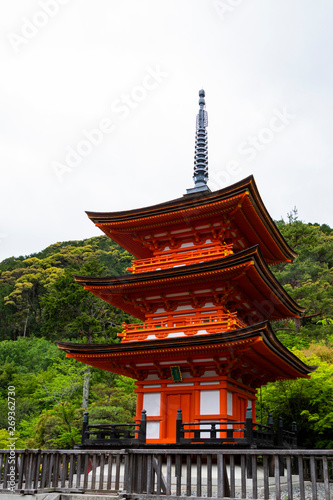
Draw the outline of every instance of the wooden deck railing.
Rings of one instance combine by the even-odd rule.
[[[146,411],[142,409],[141,416],[141,421],[138,423],[121,423],[97,424],[89,425],[89,412],[84,412],[82,431],[82,440],[80,448],[123,448],[127,446],[131,447],[136,446],[143,446],[146,442]]]
[[[118,491],[123,488],[123,470],[125,458],[124,453],[117,451],[108,451],[56,450],[30,450],[15,450],[15,456],[8,450],[0,450],[1,491],[21,492],[25,494],[46,491],[65,491],[80,492],[94,490]]]
[[[149,335],[153,334],[159,338],[167,337],[172,328],[172,333],[179,332],[183,332],[187,335],[194,335],[200,330],[205,330],[209,333],[216,333],[224,330],[228,331],[246,326],[244,322],[237,318],[237,313],[228,313],[219,315],[213,314],[209,314],[203,315],[199,318],[195,317],[188,317],[188,318],[173,316],[167,319],[161,319],[151,320],[141,323],[123,324],[123,331],[117,334],[119,337],[123,337],[122,342],[137,340],[143,340]]]
[[[333,450],[299,450],[217,449],[207,450],[194,448],[178,450],[152,449],[139,449],[112,451],[100,450],[0,450],[0,494],[12,492],[27,494],[47,492],[93,492],[103,493],[116,492],[129,499],[157,499],[181,497],[232,498],[262,498],[269,499],[271,495],[280,500],[283,492],[283,498],[318,499],[331,500],[331,483],[333,479]]]
[[[218,421],[182,422],[182,412],[179,408],[177,412],[176,427],[176,443],[179,445],[208,445],[212,446],[239,445],[246,447],[256,446],[258,448],[297,448],[297,430],[296,423],[293,423],[292,431],[286,431],[283,427],[282,418],[279,418],[277,434],[273,432],[273,420],[271,415],[268,420],[268,425],[263,425],[253,421],[251,406],[246,411],[246,421]]]
[[[195,445],[196,446],[215,446],[238,445],[243,447],[272,448],[297,448],[297,428],[294,422],[292,432],[284,430],[282,419],[279,417],[278,432],[273,432],[273,419],[270,414],[266,426],[253,421],[252,408],[248,407],[246,413],[246,421],[236,421],[232,420],[220,421],[182,422],[182,409],[177,410],[176,425],[176,445],[180,447]],[[86,411],[83,416],[82,435],[82,444],[75,446],[79,449],[121,449],[127,447],[144,447],[146,443],[147,415],[146,410],[142,410],[140,423],[129,423],[89,424],[89,415]]]
[[[233,244],[229,244],[222,247],[205,249],[198,249],[193,251],[189,251],[188,248],[180,250],[167,255],[157,255],[152,258],[138,260],[132,259],[131,266],[126,269],[134,273],[155,270],[156,268],[160,269],[164,269],[181,265],[182,263],[191,264],[197,263],[201,261],[207,261],[228,256],[233,254]]]

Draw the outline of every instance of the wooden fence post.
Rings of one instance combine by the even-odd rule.
[[[283,448],[283,421],[282,417],[279,417],[278,424],[278,433],[277,435],[278,447]],[[280,476],[284,476],[284,458],[280,456],[279,460],[280,464]]]
[[[294,434],[292,442],[292,446],[295,448],[297,448],[297,424],[294,420],[292,423],[292,431]]]
[[[217,424],[213,423],[211,425],[211,431],[210,435],[211,439],[216,439],[216,425]]]
[[[247,445],[251,445],[253,441],[253,426],[252,411],[251,407],[248,407],[246,413],[245,432],[245,436]]]
[[[246,411],[246,413],[245,432],[244,432],[246,440],[247,445],[251,446],[253,441],[253,425],[252,412],[252,408],[248,407]],[[247,476],[248,478],[252,478],[252,461],[251,456],[247,455],[246,459],[247,465]]]
[[[138,434],[138,440],[140,444],[145,444],[146,442],[146,429],[147,425],[146,414],[146,410],[143,410],[142,409],[140,426]]]
[[[294,434],[293,443],[293,447],[296,448],[297,448],[297,424],[294,420],[292,423],[292,431]],[[294,474],[298,475],[299,473],[298,461],[297,456],[293,456],[295,457],[292,457],[293,468]]]
[[[277,439],[277,443],[278,447],[282,447],[283,445],[283,422],[282,417],[279,417],[278,424]]]
[[[83,418],[82,431],[82,445],[86,444],[85,443],[85,436],[86,430],[88,426],[89,422],[89,414],[88,412],[84,412]]]
[[[133,454],[130,453],[130,450],[124,450],[124,493],[129,494],[133,493],[133,487],[135,483],[134,483],[132,475],[133,471]]]
[[[176,444],[180,444],[180,440],[183,436],[184,438],[184,432],[182,428],[182,410],[180,409],[177,410],[176,425]]]
[[[267,425],[269,426],[272,437],[273,444],[272,442],[273,448],[275,444],[274,439],[274,433],[273,426],[274,424],[273,417],[271,413],[268,414],[268,418]],[[272,456],[270,456],[269,459],[269,477],[274,477],[274,461]]]

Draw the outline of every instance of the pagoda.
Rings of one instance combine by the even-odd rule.
[[[282,345],[274,334],[270,322],[280,319],[297,318],[303,311],[283,289],[269,269],[270,264],[290,262],[296,255],[283,238],[264,206],[252,176],[223,189],[213,192],[208,188],[207,115],[205,108],[204,90],[199,91],[199,112],[197,117],[194,172],[194,186],[180,198],[153,206],[125,211],[106,213],[87,212],[88,217],[109,237],[135,256],[127,275],[108,277],[75,276],[76,281],[98,297],[142,321],[124,325],[120,334],[121,342],[114,344],[79,344],[58,342],[58,346],[66,352],[68,357],[98,368],[136,379],[137,407],[135,421],[139,423],[142,409],[147,411],[147,443],[176,443],[176,411],[181,408],[184,421],[202,423],[211,421],[231,423],[245,420],[246,410],[250,405],[255,415],[256,390],[268,382],[309,376],[313,368],[307,366]]]

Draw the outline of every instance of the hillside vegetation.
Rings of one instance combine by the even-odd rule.
[[[55,345],[55,340],[81,342],[104,343],[118,342],[117,334],[121,329],[122,323],[136,320],[86,291],[74,281],[72,274],[102,276],[124,274],[131,261],[130,254],[106,237],[102,236],[80,241],[57,243],[40,252],[27,257],[9,258],[0,263],[0,448],[6,447],[8,420],[8,386],[15,386],[16,400],[16,447],[55,448],[70,448],[80,440],[82,416],[82,393],[84,381],[90,378],[89,413],[92,422],[112,421],[117,422],[131,421],[135,406],[134,384],[132,380],[96,369],[87,370],[86,366],[73,360],[65,359],[64,354]],[[308,364],[320,366],[309,380],[282,381],[263,387],[261,395],[262,405],[258,404],[258,421],[262,417],[265,424],[269,412],[284,418],[286,429],[296,420],[299,428],[300,446],[315,447],[333,447],[333,231],[329,226],[300,222],[295,211],[289,215],[289,222],[277,221],[279,229],[298,256],[293,263],[272,266],[272,270],[291,296],[306,309],[301,319],[277,322],[273,325],[280,340]]]

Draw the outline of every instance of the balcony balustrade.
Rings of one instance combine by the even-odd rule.
[[[164,255],[162,253],[151,258],[139,260],[133,259],[131,263],[131,267],[126,268],[133,273],[152,271],[158,269],[164,269],[189,264],[194,264],[199,262],[212,260],[224,257],[233,254],[232,244],[206,249],[199,248],[192,251],[188,251],[188,248],[180,249],[175,252]]]
[[[237,312],[218,315],[201,315],[201,317],[181,317],[174,316],[163,319],[150,320],[143,323],[123,324],[123,331],[117,334],[122,338],[122,342],[126,342],[140,340],[145,340],[149,336],[154,335],[157,339],[166,338],[171,333],[182,333],[188,336],[195,335],[199,333],[205,333],[210,334],[242,328],[246,326],[237,316]]]

